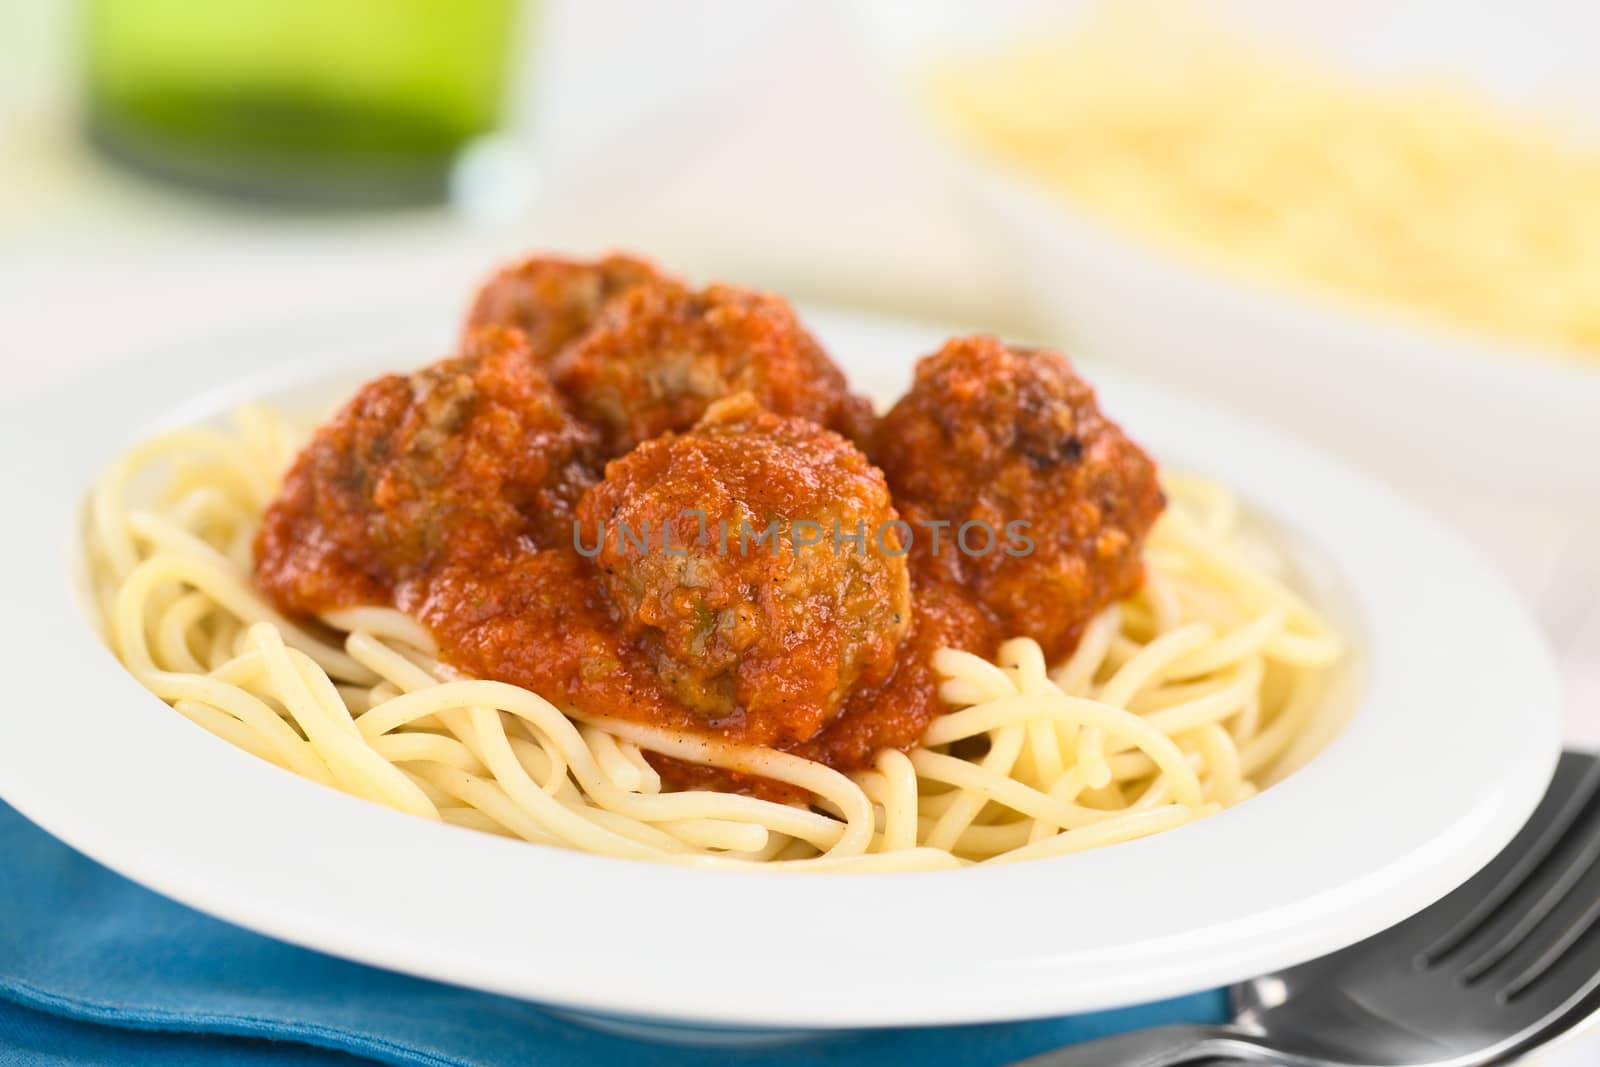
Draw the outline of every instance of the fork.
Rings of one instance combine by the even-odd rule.
[[[1236,1020],[1222,1026],[1171,1026],[1143,1030],[1064,1048],[1022,1061],[1013,1067],[1168,1067],[1212,1058],[1296,1067],[1478,1067],[1504,1061],[1555,1039],[1600,1009],[1600,757],[1570,752],[1563,754],[1547,793],[1530,821],[1503,852],[1461,888],[1406,921],[1340,952],[1231,988]]]

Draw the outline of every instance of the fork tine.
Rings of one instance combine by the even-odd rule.
[[[1528,941],[1538,927],[1554,914],[1564,911],[1568,914],[1587,907],[1591,898],[1578,899],[1564,907],[1575,889],[1600,862],[1600,828],[1597,824],[1597,805],[1591,804],[1580,819],[1568,829],[1567,839],[1556,848],[1546,866],[1552,869],[1553,877],[1541,890],[1521,893],[1517,901],[1520,906],[1509,925],[1462,970],[1462,978],[1470,984],[1483,979],[1517,949]]]
[[[1600,920],[1600,886],[1597,891],[1590,896],[1580,915],[1569,924],[1560,924],[1559,916],[1555,917],[1557,928],[1557,938],[1518,973],[1500,994],[1506,1001],[1514,1001],[1529,992],[1556,969],[1591,932]],[[1600,971],[1600,944],[1585,945],[1583,970],[1590,975]]]
[[[1421,953],[1419,962],[1426,967],[1437,966],[1453,955],[1496,919],[1509,902],[1546,867],[1550,859],[1590,809],[1600,790],[1600,762],[1564,756],[1547,798],[1520,835],[1492,867],[1468,884],[1467,891],[1479,894],[1478,883],[1490,883],[1490,888],[1478,895],[1478,902]],[[1568,795],[1561,777],[1581,773],[1581,777]],[[1474,968],[1494,949],[1474,961]],[[1484,970],[1493,965],[1492,960],[1485,963]],[[1566,797],[1553,803],[1549,798]],[[1497,946],[1506,940],[1498,937]],[[1516,943],[1511,940],[1506,951]]]

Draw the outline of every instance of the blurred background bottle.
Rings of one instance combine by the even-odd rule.
[[[309,207],[387,207],[440,202],[448,195],[452,167],[466,147],[495,129],[502,116],[514,19],[532,14],[512,0],[212,0],[87,0],[83,24],[85,117],[90,140],[108,157],[145,173],[232,196]]]

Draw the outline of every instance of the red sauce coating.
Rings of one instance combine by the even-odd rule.
[[[884,471],[901,510],[948,523],[948,539],[956,541],[967,524],[974,547],[992,534],[1007,543],[999,551],[947,553],[953,576],[1009,633],[1035,637],[1051,661],[1072,651],[1084,626],[1102,607],[1135,591],[1142,580],[1141,542],[1164,505],[1155,465],[1141,449],[1100,413],[1093,390],[1057,351],[1007,346],[991,336],[955,338],[917,365],[913,387],[882,419],[872,457]],[[1007,526],[1029,546],[1027,551],[1008,552]]]
[[[869,403],[850,393],[844,375],[800,322],[787,302],[776,296],[728,285],[714,285],[697,292],[670,281],[632,287],[608,305],[589,333],[569,346],[556,365],[554,377],[581,416],[602,430],[610,455],[620,455],[660,434],[689,429],[716,399],[747,391],[763,406],[778,414],[805,418],[862,443],[873,422]]]
[[[1002,635],[1034,635],[1054,657],[1069,649],[1086,618],[1137,586],[1141,540],[1162,506],[1151,462],[1097,411],[1092,392],[1057,354],[1009,348],[989,338],[959,339],[920,363],[913,388],[876,429],[831,362],[777,298],[716,286],[700,295],[623,267],[530,260],[492,279],[477,309],[514,306],[521,322],[560,322],[558,352],[509,328],[470,329],[461,354],[416,373],[369,382],[305,447],[266,514],[255,544],[257,585],[283,610],[300,615],[362,604],[396,605],[429,627],[447,661],[473,674],[518,684],[596,714],[790,750],[846,771],[868,765],[883,748],[912,748],[941,707],[931,656],[948,645],[991,656]],[[937,553],[921,522],[977,519],[1001,528],[1014,518],[1029,522],[1035,553],[973,557],[954,550],[950,532]],[[669,785],[749,789],[783,797],[783,790],[660,758]],[[777,552],[740,546],[741,521],[757,536],[778,519]],[[605,298],[574,300],[573,285],[593,295],[617,269],[631,280]],[[798,522],[815,522],[828,536],[801,548]],[[871,460],[828,426],[876,443]],[[652,523],[645,547],[617,533]],[[847,535],[860,523],[867,533],[865,552]]]
[[[403,585],[425,579],[435,569],[453,560],[477,561],[538,546],[570,543],[572,513],[580,495],[599,477],[598,435],[570,415],[563,399],[538,369],[522,333],[498,328],[476,332],[461,353],[408,376],[388,375],[367,384],[306,446],[287,474],[278,497],[266,513],[255,543],[257,585],[285,609],[308,613],[339,605],[391,603]]]
[[[856,686],[874,686],[887,678],[911,618],[908,568],[898,535],[882,548],[872,535],[897,519],[882,475],[853,444],[809,421],[772,415],[744,393],[716,402],[690,432],[651,439],[607,467],[606,477],[583,497],[578,511],[581,535],[590,542],[616,626],[645,653],[674,697],[714,726],[737,731],[746,742],[786,747],[809,739],[825,726]]]
[[[646,260],[624,255],[612,255],[595,262],[535,256],[507,265],[497,272],[479,289],[467,317],[464,338],[487,325],[516,328],[525,334],[540,365],[550,364],[571,342],[586,334],[610,302],[636,285],[671,280]]]

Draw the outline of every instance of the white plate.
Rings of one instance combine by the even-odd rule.
[[[1521,608],[1459,542],[1396,497],[1305,448],[1159,392],[1099,376],[1108,410],[1165,459],[1222,479],[1316,548],[1362,651],[1364,692],[1348,728],[1302,771],[1233,810],[1167,834],[1090,853],[1000,868],[906,875],[807,876],[686,870],[547,849],[411,819],[283,773],[196,728],[140,687],[100,645],[69,590],[75,520],[91,477],[118,452],[159,425],[208,417],[249,396],[284,392],[314,377],[414,366],[445,351],[456,311],[442,306],[265,325],[126,360],[77,386],[0,408],[0,495],[9,516],[1,572],[0,647],[11,660],[0,716],[0,795],[45,828],[106,865],[173,898],[268,935],[376,965],[581,1010],[671,1021],[768,1027],[821,1028],[987,1021],[1102,1009],[1215,986],[1338,948],[1404,917],[1458,885],[1502,846],[1537,802],[1558,750],[1556,681],[1549,657]],[[910,361],[937,340],[927,328],[819,312],[811,320],[861,387],[888,394],[905,387]]]

